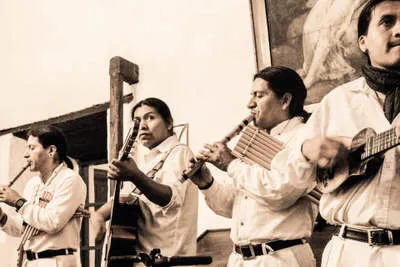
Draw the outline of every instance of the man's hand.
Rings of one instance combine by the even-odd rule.
[[[107,176],[109,179],[127,181],[133,181],[135,176],[137,176],[142,173],[141,172],[133,159],[134,158],[128,157],[128,159],[124,161],[120,161],[115,159],[109,164]]]
[[[0,202],[3,202],[9,205],[10,206],[15,207],[15,204],[17,200],[21,198],[21,196],[14,190],[5,185],[0,185]]]
[[[199,189],[207,188],[212,184],[213,180],[213,178],[208,168],[204,165],[191,177],[190,176],[191,181],[199,187]],[[192,168],[194,164],[195,160],[191,160],[189,167],[190,168]]]
[[[90,227],[94,234],[96,241],[102,240],[104,238],[106,231],[106,223],[104,218],[103,215],[97,212],[93,212],[95,213],[91,213],[90,220],[89,219]]]
[[[348,147],[352,140],[348,138],[336,138],[320,137],[316,137],[304,141],[302,147],[302,152],[305,157],[312,163],[316,163],[318,167],[325,169],[330,168],[334,166],[339,162],[343,160],[347,159],[349,152]]]
[[[211,163],[223,171],[227,171],[227,168],[229,165],[235,158],[232,154],[230,149],[224,144],[220,142],[217,142],[212,145],[208,144],[207,143],[204,147],[207,149],[201,151],[197,157],[199,159],[204,160]]]

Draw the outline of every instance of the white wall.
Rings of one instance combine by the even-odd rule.
[[[0,24],[7,27],[0,27],[2,39],[0,74],[2,85],[0,92],[0,129],[19,125],[60,115],[109,100],[109,83],[108,68],[110,58],[117,55],[140,65],[140,82],[136,88],[138,100],[151,96],[162,98],[171,108],[176,123],[190,122],[190,145],[195,153],[205,143],[219,140],[247,115],[246,105],[250,90],[251,79],[255,69],[255,58],[253,46],[249,2],[241,0],[170,0],[166,1],[130,0],[109,1],[104,0],[90,1],[20,1],[1,1],[0,12]],[[199,233],[209,228],[227,227],[229,222],[213,214],[201,203],[199,222]],[[217,172],[217,179],[223,178],[222,174]]]
[[[8,184],[10,180],[14,178],[16,174],[20,172],[25,163],[22,156],[26,147],[25,140],[12,136],[12,134],[9,134],[0,136],[0,184]],[[1,262],[0,266],[15,266],[17,261],[17,247],[21,239],[8,236],[2,231],[0,231],[0,252]],[[22,194],[24,185],[26,182],[32,175],[27,169],[14,184],[12,188]],[[0,208],[10,216],[17,216],[15,209],[1,202]]]

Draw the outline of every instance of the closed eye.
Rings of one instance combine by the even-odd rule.
[[[253,97],[260,98],[268,94],[265,92],[253,92],[252,95]]]

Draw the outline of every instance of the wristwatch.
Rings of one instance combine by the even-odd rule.
[[[17,200],[15,204],[16,211],[18,212],[21,207],[25,204],[26,201],[27,203],[27,200],[23,198],[21,198]]]

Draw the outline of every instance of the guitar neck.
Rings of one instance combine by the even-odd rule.
[[[396,129],[392,127],[392,129],[386,131],[378,134],[367,139],[366,141],[365,148],[365,152],[362,157],[362,160],[372,157],[391,148],[396,146],[400,144],[400,141],[396,133]]]

